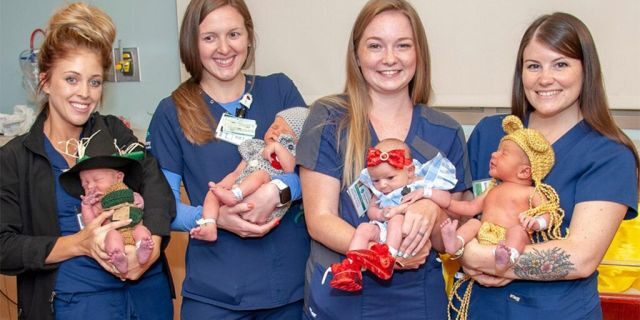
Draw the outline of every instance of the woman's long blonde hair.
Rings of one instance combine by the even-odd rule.
[[[349,39],[346,63],[346,82],[343,94],[346,98],[337,95],[322,98],[318,104],[333,105],[345,109],[346,115],[338,125],[337,140],[339,146],[343,142],[345,151],[342,185],[347,186],[353,183],[365,166],[365,152],[371,143],[368,112],[371,101],[368,91],[368,86],[357,63],[357,53],[361,38],[366,28],[377,15],[387,11],[399,11],[407,17],[412,27],[417,58],[416,72],[409,84],[409,90],[413,104],[427,104],[431,95],[430,58],[425,29],[415,9],[406,0],[371,0],[362,9],[355,22]],[[346,132],[346,140],[342,141],[342,136]]]
[[[115,39],[116,31],[115,26],[109,16],[99,8],[82,3],[73,3],[54,12],[46,28],[46,35],[38,54],[38,66],[41,76],[38,86],[38,93],[50,79],[50,71],[58,60],[65,58],[81,49],[86,49],[97,54],[104,72],[110,67],[112,60],[112,45]],[[44,99],[41,108],[42,112],[48,112],[49,106],[48,99]]]
[[[187,140],[196,144],[203,144],[214,139],[214,129],[216,125],[216,121],[209,110],[207,103],[203,99],[200,84],[204,70],[200,57],[199,46],[199,26],[209,13],[217,9],[228,5],[236,9],[243,18],[248,35],[249,45],[247,58],[244,63],[242,69],[247,69],[255,63],[255,49],[256,45],[253,21],[246,3],[242,0],[192,0],[186,9],[180,31],[179,40],[180,58],[191,77],[183,83],[172,93],[172,97],[176,104],[178,119]]]

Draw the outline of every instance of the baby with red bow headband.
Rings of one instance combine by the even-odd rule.
[[[330,266],[334,276],[330,284],[334,288],[349,291],[359,291],[362,287],[362,268],[369,270],[378,277],[384,280],[390,279],[392,275],[396,256],[408,257],[408,254],[398,252],[402,237],[402,226],[406,209],[414,202],[430,195],[433,188],[448,190],[453,188],[457,182],[454,165],[439,153],[423,165],[412,158],[410,149],[403,141],[396,139],[385,139],[368,150],[366,159],[367,167],[361,173],[359,180],[370,189],[373,195],[369,203],[367,212],[370,222],[358,225],[350,244],[346,259]],[[369,248],[370,241],[378,242]]]

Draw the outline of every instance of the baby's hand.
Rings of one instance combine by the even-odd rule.
[[[136,192],[133,193],[134,201],[134,206],[140,209],[144,209],[144,200],[142,196],[138,193]]]
[[[262,151],[262,157],[266,160],[271,161],[272,154],[274,154],[277,143],[275,142],[271,142],[266,144]]]
[[[95,195],[95,193],[88,193],[90,194],[80,196],[82,201],[81,204],[81,211],[82,223],[86,226],[98,216],[102,212],[102,208],[99,199]]]
[[[92,206],[96,204],[99,200],[97,193],[93,192],[91,192],[86,195],[81,195],[82,204],[85,205]]]
[[[80,195],[82,205],[86,205],[90,206],[91,205],[90,202],[90,196],[88,195]]]
[[[539,225],[538,221],[533,217],[528,215],[524,212],[523,212],[519,214],[519,217],[520,223],[524,229],[530,232],[533,231],[538,231],[540,226]]]
[[[402,203],[411,204],[418,200],[422,199],[424,194],[424,190],[423,188],[419,188],[407,194],[402,197]]]

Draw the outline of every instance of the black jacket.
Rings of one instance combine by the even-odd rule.
[[[44,264],[46,259],[60,235],[60,231],[57,217],[54,174],[44,148],[44,138],[43,127],[47,112],[41,112],[29,132],[13,139],[0,149],[0,273],[17,276],[18,298],[18,313],[20,319],[53,319],[50,303],[56,277],[58,264]],[[145,200],[144,224],[152,233],[163,237],[162,252],[168,243],[170,232],[170,223],[175,215],[175,201],[171,190],[155,159],[149,154],[143,161],[145,179],[139,191]],[[117,139],[118,145],[127,145],[137,141],[131,130],[125,127],[121,121],[113,116],[104,116],[95,112],[84,126],[82,137],[87,137],[98,130],[110,133],[113,138]],[[169,275],[164,254],[159,258],[164,264],[164,271]]]

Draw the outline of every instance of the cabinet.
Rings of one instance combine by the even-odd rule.
[[[640,235],[640,218],[636,217],[634,220],[623,221],[612,242],[601,264],[598,269],[599,273],[598,284],[603,312],[604,320],[633,319],[640,319],[640,242],[637,240]]]

